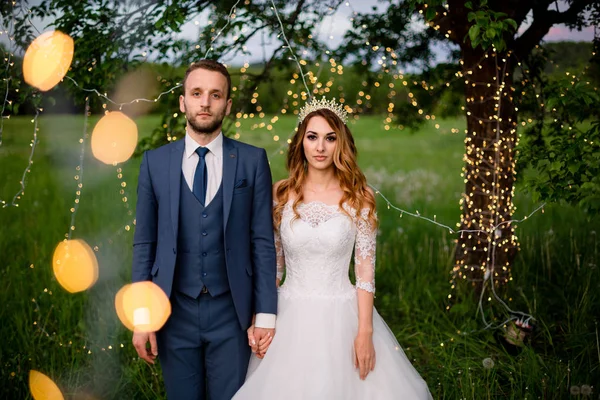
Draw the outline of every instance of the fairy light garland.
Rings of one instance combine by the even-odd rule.
[[[306,62],[302,63],[303,60],[298,59],[291,47],[283,29],[283,25],[273,1],[271,1],[273,7],[272,7],[279,22],[286,45],[283,47],[289,50],[292,55],[290,59],[295,61],[299,70],[299,74],[295,74],[295,77],[291,80],[291,84],[294,84],[296,80],[302,77],[302,81],[307,92],[303,92],[299,95],[303,100],[307,100],[313,94],[311,93],[318,94],[328,93],[327,89],[333,86],[334,80],[332,79],[327,82],[325,86],[318,87],[318,73],[316,78],[311,72],[305,74],[302,69],[302,65],[306,65]],[[539,207],[527,216],[520,220],[502,221],[496,220],[496,224],[491,229],[485,230],[484,229],[454,230],[450,227],[436,221],[437,218],[434,216],[433,220],[427,217],[421,216],[419,212],[413,213],[409,212],[398,207],[393,204],[378,190],[375,187],[376,194],[382,197],[386,202],[388,208],[393,208],[401,213],[401,215],[405,214],[416,218],[424,220],[447,229],[451,233],[469,234],[472,233],[483,233],[487,235],[490,240],[492,240],[492,233],[496,229],[505,224],[516,223],[522,222],[535,214],[541,209],[543,213],[543,205]],[[117,103],[95,89],[85,89],[80,87],[75,80],[67,76],[66,78],[69,79],[80,89],[87,92],[93,92],[98,96],[115,105],[120,109],[124,106],[142,101],[151,102],[156,102],[164,95],[171,93],[182,86],[180,84],[173,87],[169,90],[161,93],[156,99],[136,99],[126,103]],[[21,191],[17,194],[13,200],[18,199],[25,189],[24,182],[26,173],[30,172],[29,168],[32,163],[33,151],[37,142],[37,121],[40,110],[36,109],[36,115],[32,122],[34,125],[34,138],[32,142],[32,152],[30,156],[28,168],[26,170],[21,181],[22,187]],[[125,190],[127,184],[123,177],[121,168],[117,168],[117,177],[119,180],[121,187],[119,193],[123,196],[122,200],[126,209],[128,210],[128,214],[132,216],[132,211],[130,210],[127,196]],[[512,310],[499,298],[495,292],[493,283],[490,287],[493,294],[497,301],[501,303],[513,317],[508,320],[514,320],[514,314],[518,314],[523,317],[532,318],[532,317],[524,313]],[[80,191],[83,187],[82,176],[83,178],[83,170],[82,166],[83,158],[83,149],[80,158],[81,166],[80,175],[80,179],[78,183],[77,200],[79,200],[81,192]],[[391,123],[390,119],[393,115],[393,100],[395,93],[392,95],[387,95],[390,99],[388,110],[388,119],[386,119],[386,123]],[[331,69],[334,69],[339,75],[343,75],[343,66],[337,66],[332,58],[330,58]],[[132,222],[125,225],[120,228],[116,235],[120,235],[124,232],[130,231],[130,227],[135,224],[135,219]],[[74,227],[75,216],[79,202],[75,201],[75,210],[72,210],[72,222],[71,226]],[[414,107],[418,107],[418,104],[414,96],[409,96],[411,103]],[[465,84],[484,84],[489,85],[489,83],[481,82],[470,82],[465,78]],[[213,43],[218,38],[227,26],[226,24],[213,39]],[[312,91],[309,88],[306,79],[307,75],[314,86]],[[256,92],[256,96],[253,96],[254,102],[257,106],[260,106],[258,102],[258,93]],[[99,347],[103,352],[107,348],[111,351],[112,345]],[[98,251],[102,244],[94,245],[94,251]],[[234,12],[239,0],[230,11],[230,16]],[[422,80],[421,85],[425,90],[428,85]],[[500,89],[498,97],[502,96],[504,87],[502,86]],[[288,106],[287,104],[282,108],[281,113],[284,114]],[[403,78],[401,72],[395,80],[402,80]],[[91,349],[83,345],[83,350],[88,349],[88,353],[91,354]],[[392,82],[389,86],[390,89],[394,89],[396,85]],[[211,45],[207,51],[207,54],[213,50],[211,41]],[[462,74],[457,74],[456,80],[462,78]],[[492,274],[487,278],[493,281],[494,275]],[[280,118],[276,118],[273,122],[273,118],[271,121],[273,125]],[[403,81],[403,85],[406,87],[408,85],[407,81]],[[86,98],[86,111],[88,108],[88,98]],[[434,120],[436,116],[432,115],[428,119]],[[499,188],[495,184],[491,186],[496,190]],[[474,149],[474,151],[484,153],[479,149]],[[387,66],[382,62],[382,69]],[[298,96],[296,96],[293,101],[297,102]],[[496,120],[491,122],[500,123],[496,117]],[[496,153],[498,153],[498,145],[496,145]],[[227,23],[228,25],[232,18],[230,18]],[[368,99],[364,94],[365,100],[370,100]],[[497,139],[500,143],[499,139],[499,131]],[[479,306],[481,307],[482,303],[481,299]],[[490,326],[490,325],[486,323],[486,328]],[[418,84],[413,81],[414,86]],[[319,72],[324,68],[320,67]],[[262,110],[256,109],[259,113]],[[285,142],[281,144],[285,147]],[[514,193],[510,193],[512,198]],[[108,242],[113,242],[110,238]],[[63,342],[59,344],[63,347]],[[121,349],[124,344],[120,344]],[[349,6],[348,1],[345,5]],[[73,344],[70,340],[69,345]],[[84,130],[84,136],[87,135]],[[446,83],[447,87],[450,83]],[[492,99],[484,99],[483,101]],[[347,104],[346,107],[351,108]],[[482,312],[482,319],[484,317]],[[389,52],[392,51],[385,49]],[[282,154],[279,150],[278,153]],[[297,112],[297,109],[293,111]],[[86,119],[88,114],[86,113]],[[3,112],[2,115],[4,119]]]
[[[70,209],[71,215],[71,223],[68,232],[65,236],[67,240],[71,240],[72,233],[75,229],[75,225],[76,215],[79,208],[80,201],[83,188],[84,164],[85,152],[85,145],[88,138],[88,118],[90,114],[89,101],[89,97],[86,97],[86,101],[84,111],[84,115],[83,132],[81,138],[79,139],[80,147],[79,163],[76,168],[76,174],[74,175],[74,179],[77,183],[77,189],[75,193],[75,198],[73,207]]]
[[[31,121],[33,125],[33,137],[30,144],[31,150],[29,155],[27,164],[24,170],[19,182],[20,188],[16,194],[15,194],[10,203],[8,203],[4,200],[0,200],[0,204],[2,204],[2,209],[10,206],[15,207],[19,206],[18,202],[25,193],[27,178],[27,174],[31,173],[31,168],[33,164],[33,158],[38,142],[38,130],[39,132],[38,123],[39,115],[42,110],[41,108],[36,107],[35,110],[36,113],[34,117]]]
[[[8,55],[4,57],[6,64],[5,76],[6,88],[2,105],[2,111],[0,114],[0,147],[3,141],[4,119],[10,119],[10,115],[4,115],[7,104],[11,105],[11,101],[7,100],[10,90],[10,84],[12,77],[9,72],[10,68],[14,66],[14,61],[11,61],[14,56],[13,51],[13,45],[14,39],[13,35],[15,16],[15,8],[16,2],[12,1],[12,6],[11,21],[9,29],[4,29],[4,33],[8,36],[9,44],[7,51]],[[18,202],[25,193],[27,176],[31,171],[31,167],[33,163],[33,159],[38,141],[38,121],[39,113],[43,110],[35,105],[35,115],[31,122],[33,125],[33,137],[30,143],[31,150],[29,155],[27,164],[19,182],[20,187],[16,194],[13,196],[12,201],[8,202],[0,198],[0,204],[2,208],[19,206]]]
[[[9,102],[8,98],[10,90],[10,83],[12,79],[12,76],[9,72],[10,68],[14,66],[14,61],[12,61],[12,57],[14,57],[13,50],[13,44],[14,38],[13,38],[15,18],[15,3],[13,0],[12,4],[11,21],[7,30],[3,25],[0,31],[0,36],[4,33],[7,35],[9,43],[8,49],[3,56],[6,66],[4,73],[5,75],[3,79],[6,83],[6,88],[2,104],[2,109],[0,113],[0,147],[3,142],[4,119],[10,119],[10,115],[5,116],[6,106]]]

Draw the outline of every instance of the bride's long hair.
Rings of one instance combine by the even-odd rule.
[[[336,114],[327,109],[319,109],[308,114],[300,124],[290,143],[287,155],[286,165],[289,175],[287,179],[283,180],[277,188],[274,198],[276,203],[273,213],[274,228],[278,230],[281,222],[283,210],[291,195],[295,195],[292,207],[296,218],[300,218],[296,207],[303,201],[303,186],[307,177],[308,165],[304,150],[303,141],[309,120],[317,115],[323,117],[333,129],[336,134],[336,145],[333,156],[333,160],[335,175],[343,192],[339,205],[342,211],[352,218],[343,207],[344,203],[356,210],[356,218],[361,218],[361,210],[368,208],[369,210],[365,220],[374,228],[377,224],[377,218],[375,214],[375,199],[372,192],[368,190],[366,179],[357,163],[357,151],[353,137],[349,129]]]

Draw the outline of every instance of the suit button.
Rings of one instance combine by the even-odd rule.
[[[202,236],[207,236],[207,232],[205,230],[203,233],[202,231]]]
[[[204,251],[202,254],[203,257],[206,257],[207,255],[206,251],[205,253]]]
[[[204,213],[202,215],[203,218],[207,218],[208,215]]]
[[[204,272],[202,275],[205,277],[207,276],[207,273]]]

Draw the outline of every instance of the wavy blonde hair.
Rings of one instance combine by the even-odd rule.
[[[307,161],[304,152],[303,141],[309,120],[317,115],[323,117],[333,129],[336,134],[336,145],[333,156],[335,175],[343,192],[339,205],[340,209],[351,218],[353,217],[343,208],[344,202],[357,211],[356,217],[361,219],[361,210],[368,207],[369,211],[365,219],[374,228],[377,224],[377,218],[375,214],[375,199],[372,192],[368,190],[366,179],[357,163],[357,151],[353,137],[349,129],[336,114],[327,109],[319,109],[308,114],[300,124],[290,143],[287,155],[286,167],[290,176],[281,182],[277,188],[274,197],[276,203],[273,213],[274,230],[278,231],[281,223],[283,210],[291,195],[296,195],[292,207],[296,218],[300,217],[296,207],[303,201],[303,188],[307,175]]]

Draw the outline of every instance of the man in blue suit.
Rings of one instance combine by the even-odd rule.
[[[167,294],[171,301],[172,313],[164,327],[155,333],[134,332],[133,343],[140,357],[152,364],[158,355],[161,364],[167,395],[170,400],[229,400],[244,382],[250,355],[246,331],[255,319],[254,335],[258,342],[264,343],[273,338],[277,305],[276,280],[276,259],[273,236],[271,174],[265,150],[235,141],[223,136],[221,129],[223,119],[231,110],[231,80],[227,69],[216,61],[202,60],[191,65],[186,72],[179,108],[187,115],[186,138],[145,153],[140,167],[132,273],[134,282],[152,280]]]

